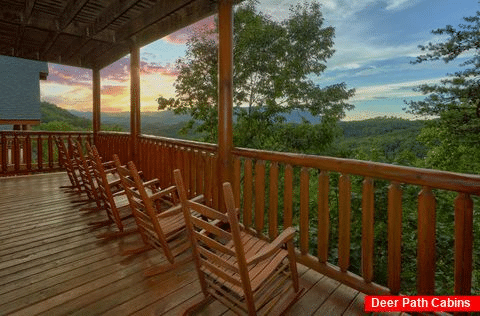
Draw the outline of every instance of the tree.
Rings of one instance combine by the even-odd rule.
[[[476,11],[476,16],[464,17],[465,23],[455,28],[450,25],[431,32],[437,35],[448,35],[448,39],[443,42],[419,47],[426,53],[417,57],[415,63],[422,63],[428,61],[442,60],[448,63],[460,57],[466,57],[465,61],[460,65],[463,69],[453,74],[449,74],[447,79],[442,80],[440,84],[419,86],[418,91],[428,95],[423,101],[409,102],[408,112],[418,115],[435,116],[438,120],[432,120],[427,128],[422,132],[421,139],[432,148],[427,157],[426,166],[454,171],[471,172],[480,172],[480,143],[478,137],[480,129],[480,11]]]
[[[314,75],[319,76],[326,68],[325,62],[334,54],[333,45],[334,27],[323,27],[323,19],[318,2],[291,7],[290,17],[285,21],[277,22],[256,10],[254,1],[250,1],[236,8],[234,22],[234,101],[236,121],[234,132],[235,145],[239,146],[258,147],[270,142],[275,145],[280,137],[278,126],[285,122],[285,115],[295,109],[307,111],[316,116],[322,116],[321,126],[330,126],[344,116],[345,110],[354,108],[345,101],[355,93],[353,89],[347,90],[345,82],[325,87],[316,86],[310,77]],[[160,109],[172,108],[177,113],[189,113],[193,119],[186,127],[206,134],[206,141],[215,141],[217,136],[217,84],[217,42],[216,31],[203,31],[193,37],[187,44],[187,52],[185,57],[176,61],[179,74],[175,82],[176,98],[167,99],[161,96],[157,99]],[[317,133],[326,137],[315,136],[320,140],[319,144],[333,141],[333,128],[318,128]]]

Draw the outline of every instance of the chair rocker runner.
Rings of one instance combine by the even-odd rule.
[[[82,181],[76,167],[75,163],[68,150],[64,142],[61,138],[54,136],[54,140],[56,144],[58,149],[59,159],[59,163],[66,171],[71,185],[67,186],[60,186],[62,188],[70,190],[69,192],[75,193],[79,193],[83,192]]]
[[[257,315],[279,315],[294,303],[304,290],[300,290],[293,243],[293,238],[295,231],[292,227],[286,228],[273,242],[269,243],[250,234],[238,221],[238,213],[234,205],[234,199],[231,186],[228,182],[223,185],[227,214],[222,213],[216,210],[188,199],[179,169],[174,171],[174,176],[193,249],[193,254],[202,290],[205,296],[205,300],[187,310],[184,315],[188,315],[207,303],[212,297],[217,299],[238,314]],[[283,245],[287,245],[287,250],[283,249]]]
[[[158,205],[164,203],[166,197],[173,197],[173,201],[178,200],[175,196],[177,194],[175,185],[149,195],[145,189],[145,185],[141,179],[133,162],[128,162],[128,168],[121,166],[118,156],[114,154],[114,161],[132,210],[140,234],[143,240],[144,246],[140,248],[125,251],[123,255],[136,254],[154,248],[163,252],[169,263],[160,266],[151,268],[144,273],[149,276],[168,271],[175,268],[181,264],[191,260],[191,256],[180,258],[178,257],[190,248],[190,244],[185,231],[185,222],[180,204],[174,205],[163,211],[158,212]]]
[[[96,147],[94,146],[87,146],[87,151],[92,168],[92,173],[97,186],[97,195],[101,202],[102,209],[105,210],[108,219],[106,221],[95,223],[96,228],[109,225],[113,223],[117,226],[117,231],[113,232],[108,232],[98,235],[96,237],[107,239],[119,237],[133,233],[138,232],[136,227],[126,230],[122,222],[132,217],[132,215],[129,204],[124,191],[118,191],[114,192],[112,189],[117,188],[120,184],[120,178],[109,181],[107,174],[117,170],[115,169],[106,169],[103,167],[113,165],[113,161],[104,163],[102,163],[101,158]],[[121,200],[123,196],[125,199]]]
[[[78,168],[87,197],[88,198],[82,202],[88,203],[91,202],[95,202],[95,206],[82,208],[81,210],[86,211],[98,211],[102,209],[101,202],[98,195],[96,182],[92,174],[92,167],[90,161],[83,153],[82,146],[79,141],[71,142],[69,139],[69,144],[72,151],[72,155]]]

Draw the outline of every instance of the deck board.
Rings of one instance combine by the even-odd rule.
[[[131,235],[106,242],[96,238],[97,233],[108,232],[109,228],[92,229],[88,223],[105,219],[105,214],[81,211],[86,205],[71,202],[82,198],[76,194],[68,193],[58,186],[66,185],[67,177],[63,172],[41,175],[0,178],[0,315],[105,315],[110,316],[133,315],[177,315],[203,299],[193,262],[189,262],[171,271],[157,276],[145,277],[144,272],[147,268],[166,262],[160,252],[153,250],[130,257],[121,256],[122,250],[141,245],[141,240],[138,235]],[[288,315],[362,315],[364,295],[352,289],[299,264],[300,283],[306,289],[300,300],[289,310]],[[200,310],[197,315],[234,315],[217,300]]]

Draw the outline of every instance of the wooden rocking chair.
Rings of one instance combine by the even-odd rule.
[[[149,195],[145,189],[145,185],[141,179],[133,162],[128,162],[128,168],[121,166],[118,156],[114,154],[114,161],[125,191],[129,200],[130,206],[144,244],[144,246],[140,248],[125,251],[123,255],[136,254],[154,248],[163,252],[169,263],[145,271],[145,275],[149,276],[168,271],[175,268],[181,264],[191,260],[191,255],[180,260],[179,256],[190,248],[190,244],[185,231],[185,222],[180,204],[179,205],[175,185]],[[171,200],[178,203],[171,206],[166,210],[158,212],[159,204],[167,203]]]
[[[64,168],[67,173],[67,175],[71,184],[70,186],[64,186],[60,187],[70,190],[72,192],[81,193],[82,189],[81,185],[82,181],[76,167],[72,157],[71,157],[67,148],[63,140],[58,137],[53,137],[58,149],[58,153],[59,157],[58,156],[60,166]]]
[[[102,205],[97,191],[97,186],[94,178],[92,172],[92,167],[90,162],[84,154],[82,148],[82,146],[78,140],[73,142],[69,140],[69,144],[72,153],[71,156],[74,160],[81,178],[84,190],[87,196],[87,200],[79,201],[88,203],[91,202],[95,202],[95,206],[83,208],[82,210],[89,211],[98,211],[102,209]]]
[[[273,242],[269,243],[250,234],[238,221],[238,213],[235,208],[232,189],[230,183],[224,183],[223,187],[227,211],[225,214],[211,208],[188,199],[180,171],[176,169],[174,175],[193,248],[194,259],[202,290],[205,296],[203,301],[188,309],[184,315],[190,315],[214,297],[238,314],[257,315],[279,315],[294,303],[302,293],[299,286],[293,243],[294,229],[290,227],[286,228]],[[282,245],[286,245],[287,250],[283,249]]]
[[[120,178],[109,180],[107,176],[117,169],[105,169],[105,166],[114,166],[113,161],[111,162],[102,163],[101,158],[95,146],[87,146],[87,152],[92,169],[92,174],[96,183],[97,194],[100,201],[102,209],[105,210],[108,219],[105,221],[96,223],[97,228],[98,227],[109,225],[114,223],[118,230],[115,232],[108,232],[98,235],[96,237],[107,239],[119,237],[133,233],[138,232],[137,227],[127,230],[125,229],[122,221],[132,217],[132,215],[129,204],[124,191],[118,191],[118,187],[120,184]],[[124,202],[120,199],[124,197]],[[111,189],[117,189],[116,191]]]

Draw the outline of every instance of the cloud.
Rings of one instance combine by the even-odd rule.
[[[445,79],[445,77],[440,78],[420,80],[415,80],[392,84],[374,85],[369,86],[357,87],[355,95],[349,100],[352,102],[365,101],[370,100],[391,99],[395,99],[397,98],[402,99],[423,96],[421,92],[414,91],[414,89],[420,85],[425,84],[435,84],[440,83],[441,80]]]
[[[384,111],[373,111],[365,110],[357,111],[353,110],[355,111],[349,111],[343,121],[357,121],[375,118],[378,117],[394,117],[408,119],[415,119],[415,116],[411,114],[397,112],[399,113],[395,113]]]
[[[166,76],[171,76],[175,77],[178,75],[178,71],[175,66],[169,63],[168,63],[164,66],[163,66],[159,63],[154,62],[150,63],[144,62],[142,61],[140,65],[141,75],[148,74],[158,74]]]
[[[47,79],[47,81],[65,85],[76,86],[80,85],[83,86],[91,86],[91,82],[92,74],[91,70],[86,69],[60,65],[56,64],[49,63],[49,73]]]
[[[186,43],[195,33],[201,30],[214,30],[215,26],[214,16],[210,16],[193,24],[186,27],[167,36],[163,38],[164,41],[175,44],[182,45]]]
[[[124,86],[102,86],[101,93],[102,95],[119,96],[117,95],[127,94],[129,93],[128,88]]]

